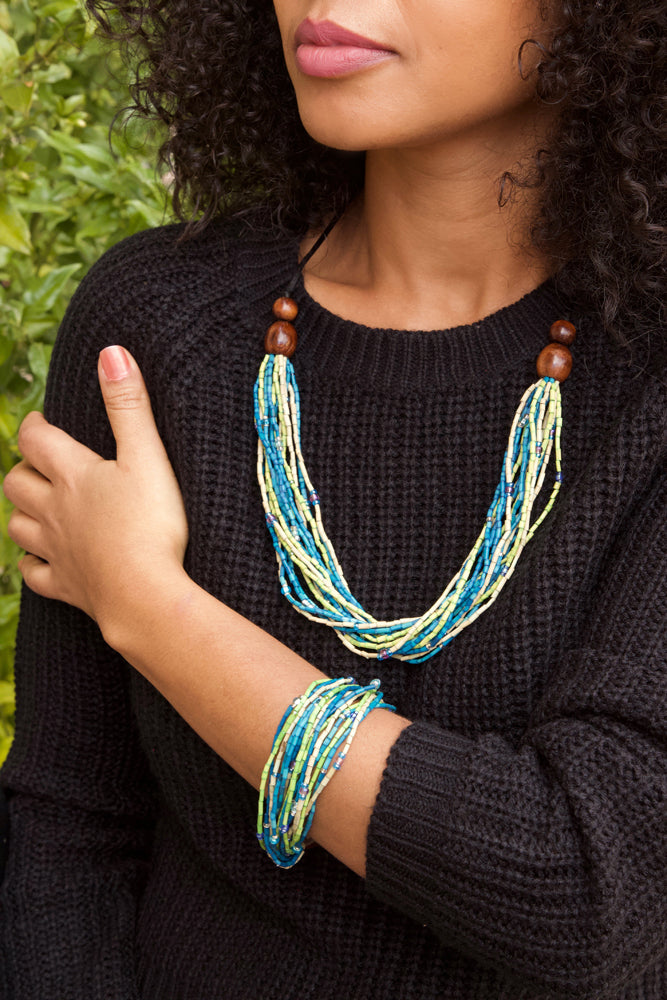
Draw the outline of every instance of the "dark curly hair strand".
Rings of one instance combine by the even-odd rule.
[[[667,305],[667,4],[662,0],[553,0],[547,5],[558,26],[548,51],[542,50],[536,83],[537,99],[558,106],[559,113],[547,147],[536,152],[535,161],[500,178],[499,205],[507,201],[513,189],[540,187],[539,209],[530,228],[531,245],[553,262],[558,288],[580,308],[598,314],[617,344],[648,346],[665,340]],[[219,215],[245,218],[259,203],[269,207],[272,225],[285,232],[303,233],[321,226],[363,188],[364,154],[338,152],[316,143],[301,125],[293,90],[284,63],[280,36],[272,5],[264,0],[86,0],[106,36],[126,42],[137,66],[132,110],[163,123],[168,131],[159,158],[174,175],[173,202],[177,217],[189,220],[188,235],[194,234]]]

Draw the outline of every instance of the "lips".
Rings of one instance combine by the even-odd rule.
[[[296,41],[297,45],[303,44],[328,47],[341,46],[350,46],[373,50],[389,51],[383,45],[352,32],[328,20],[318,22],[314,22],[306,18],[298,27],[296,33]]]
[[[314,22],[307,18],[299,26],[295,34],[297,66],[306,75],[318,77],[333,77],[342,76],[392,58],[397,54],[382,44],[350,31],[330,21]]]

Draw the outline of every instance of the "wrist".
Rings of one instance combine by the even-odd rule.
[[[103,607],[96,619],[105,642],[131,663],[141,669],[145,650],[155,643],[160,632],[180,616],[180,610],[192,600],[193,589],[198,589],[182,566],[171,562],[164,565],[153,564],[150,570],[119,586],[115,589],[112,599],[104,602]]]

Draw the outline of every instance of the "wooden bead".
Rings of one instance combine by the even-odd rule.
[[[550,326],[550,339],[560,344],[568,346],[574,342],[576,335],[576,328],[572,323],[566,320],[557,320]]]
[[[295,301],[288,297],[283,296],[277,299],[273,305],[273,315],[279,320],[283,320],[291,322],[295,319],[298,313],[298,307]]]
[[[297,331],[291,323],[283,321],[276,321],[268,329],[265,338],[264,344],[266,353],[276,354],[280,354],[290,357],[294,354],[297,344]]]
[[[537,371],[540,378],[550,377],[560,382],[566,381],[571,371],[572,365],[572,356],[567,347],[557,343],[550,343],[540,353],[537,360]]]

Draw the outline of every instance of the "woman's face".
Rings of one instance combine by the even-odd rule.
[[[519,76],[517,58],[522,40],[531,37],[548,44],[549,28],[540,17],[538,0],[336,0],[274,0],[289,74],[294,85],[303,124],[314,139],[333,148],[352,150],[414,146],[440,142],[485,127],[531,118],[535,114],[534,73],[527,81]],[[522,56],[524,75],[535,63],[539,54],[535,46],[525,47]],[[337,29],[344,29],[359,37],[347,38]]]

